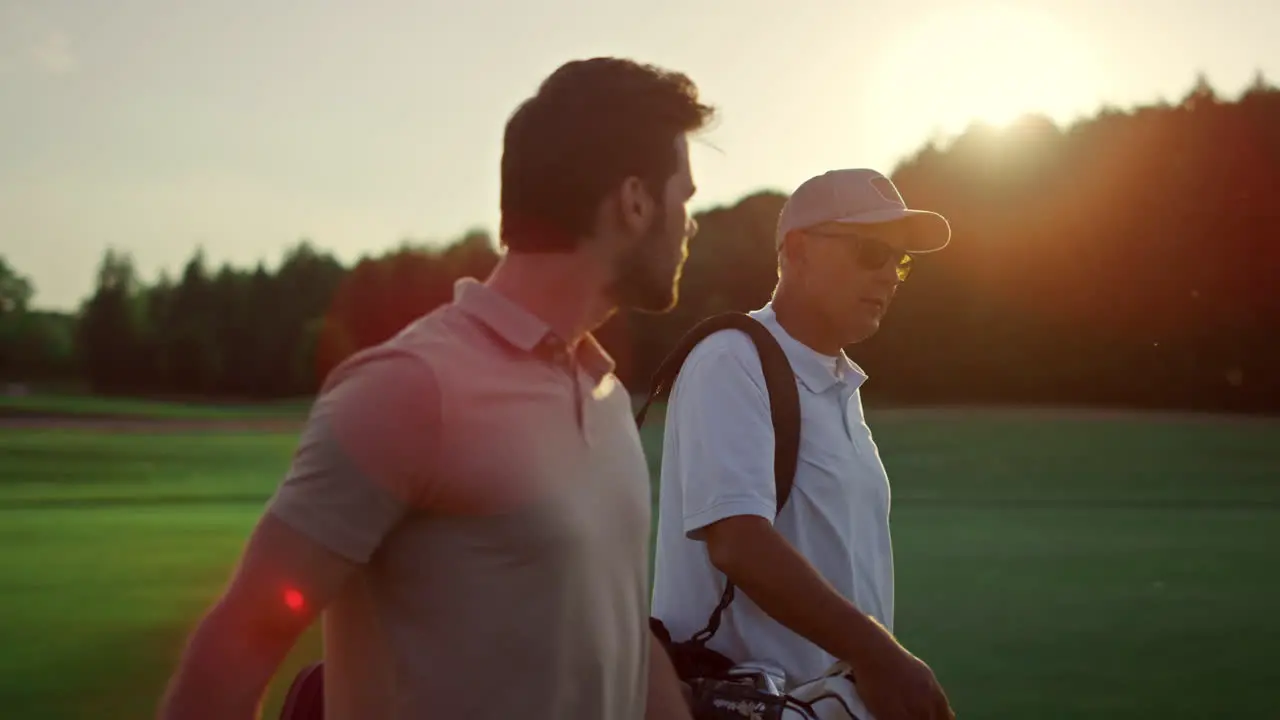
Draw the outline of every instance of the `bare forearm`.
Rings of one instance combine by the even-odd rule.
[[[887,643],[896,643],[885,629],[842,596],[784,539],[769,527],[740,534],[733,539],[733,552],[720,553],[718,566],[751,600],[773,619],[840,659],[856,663],[881,652]]]
[[[650,633],[649,677],[645,719],[650,720],[693,720],[681,684],[670,659],[658,638]]]
[[[287,650],[287,644],[279,639],[269,642],[215,612],[203,621],[192,636],[160,705],[157,720],[258,720],[265,689]]]

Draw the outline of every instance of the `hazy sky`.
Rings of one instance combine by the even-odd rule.
[[[37,284],[36,306],[72,309],[89,293],[98,261],[108,245],[130,251],[148,282],[164,267],[176,275],[199,243],[213,263],[276,265],[284,248],[307,236],[348,262],[412,239],[449,241],[473,226],[496,231],[500,137],[508,113],[553,69],[567,59],[603,54],[628,56],[688,72],[722,113],[719,122],[693,150],[698,209],[731,202],[759,189],[789,190],[809,176],[837,166],[872,166],[887,171],[935,132],[959,130],[974,116],[998,120],[1020,110],[1042,110],[1063,121],[1093,113],[1102,102],[1123,106],[1181,97],[1202,70],[1220,92],[1234,98],[1259,68],[1280,84],[1280,2],[1181,0],[1020,0],[1003,4],[938,0],[897,3],[850,0],[654,0],[650,2],[474,0],[390,0],[294,2],[279,0],[0,0],[0,253]]]

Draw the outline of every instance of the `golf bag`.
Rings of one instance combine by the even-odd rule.
[[[323,662],[317,662],[303,668],[292,682],[282,707],[280,720],[324,720]]]
[[[772,421],[775,433],[775,480],[778,511],[782,509],[791,491],[798,456],[800,429],[799,397],[792,368],[782,349],[768,329],[745,313],[727,312],[703,320],[684,335],[653,376],[650,394],[635,416],[636,427],[641,427],[652,402],[668,395],[687,356],[700,341],[715,332],[730,329],[740,330],[750,337],[759,355],[770,400]],[[761,720],[782,720],[787,698],[763,687],[760,674],[735,671],[736,662],[705,646],[717,630],[723,613],[733,600],[735,590],[732,583],[726,582],[725,589],[705,628],[688,640],[675,642],[659,619],[650,617],[651,628],[669,654],[680,678],[692,686],[694,715],[697,720],[717,720],[721,718],[757,718]],[[323,720],[323,662],[317,662],[302,669],[292,682],[279,720]]]
[[[743,663],[730,669],[726,677],[718,679],[694,679],[694,718],[712,718],[716,720],[740,720],[744,718],[766,718],[770,720],[875,720],[859,697],[848,664],[837,662],[821,675],[789,688],[766,669],[754,663]]]
[[[788,701],[787,708],[781,720],[875,720],[859,697],[852,673],[846,662],[836,662],[822,675],[785,690]]]

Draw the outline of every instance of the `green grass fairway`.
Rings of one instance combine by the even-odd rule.
[[[239,404],[217,404],[102,397],[86,395],[33,394],[29,395],[0,395],[0,415],[30,415],[72,417],[106,417],[180,420],[303,419],[310,405],[310,399],[290,400],[265,403]]]
[[[1274,717],[1280,667],[1280,424],[1274,421],[963,411],[888,411],[871,414],[880,449],[893,479],[899,637],[933,666],[963,718],[1135,718]],[[2,428],[0,440],[0,716],[51,720],[149,717],[190,625],[221,586],[259,510],[290,460],[293,433],[120,433]],[[275,718],[284,683],[319,648],[314,630],[302,642],[274,686],[265,717]],[[648,421],[646,443],[656,466],[661,415]]]

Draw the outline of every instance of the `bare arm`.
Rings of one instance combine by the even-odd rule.
[[[253,532],[230,583],[193,632],[161,702],[160,720],[256,720],[264,691],[296,641],[411,507],[421,504],[424,493],[437,489],[421,473],[429,466],[439,411],[439,395],[434,376],[414,359],[398,357],[372,361],[337,384],[318,401],[304,431],[288,474]]]
[[[278,667],[321,608],[328,604],[357,565],[321,546],[268,513],[253,531],[241,563],[224,594],[203,618],[192,635],[162,701],[158,718],[162,720],[257,720],[263,695]]]
[[[692,720],[691,712],[681,683],[675,671],[674,666],[658,638],[651,633],[649,668],[649,679],[645,720]]]
[[[738,515],[708,526],[706,535],[710,560],[768,615],[850,665],[860,696],[878,720],[949,720],[955,718],[945,694],[930,668],[897,642],[887,630],[836,592],[810,564],[763,518]]]
[[[724,519],[705,529],[705,538],[711,562],[773,619],[837,657],[856,666],[871,660],[897,644],[885,629],[842,596],[773,527],[768,520],[757,516],[743,515]]]

